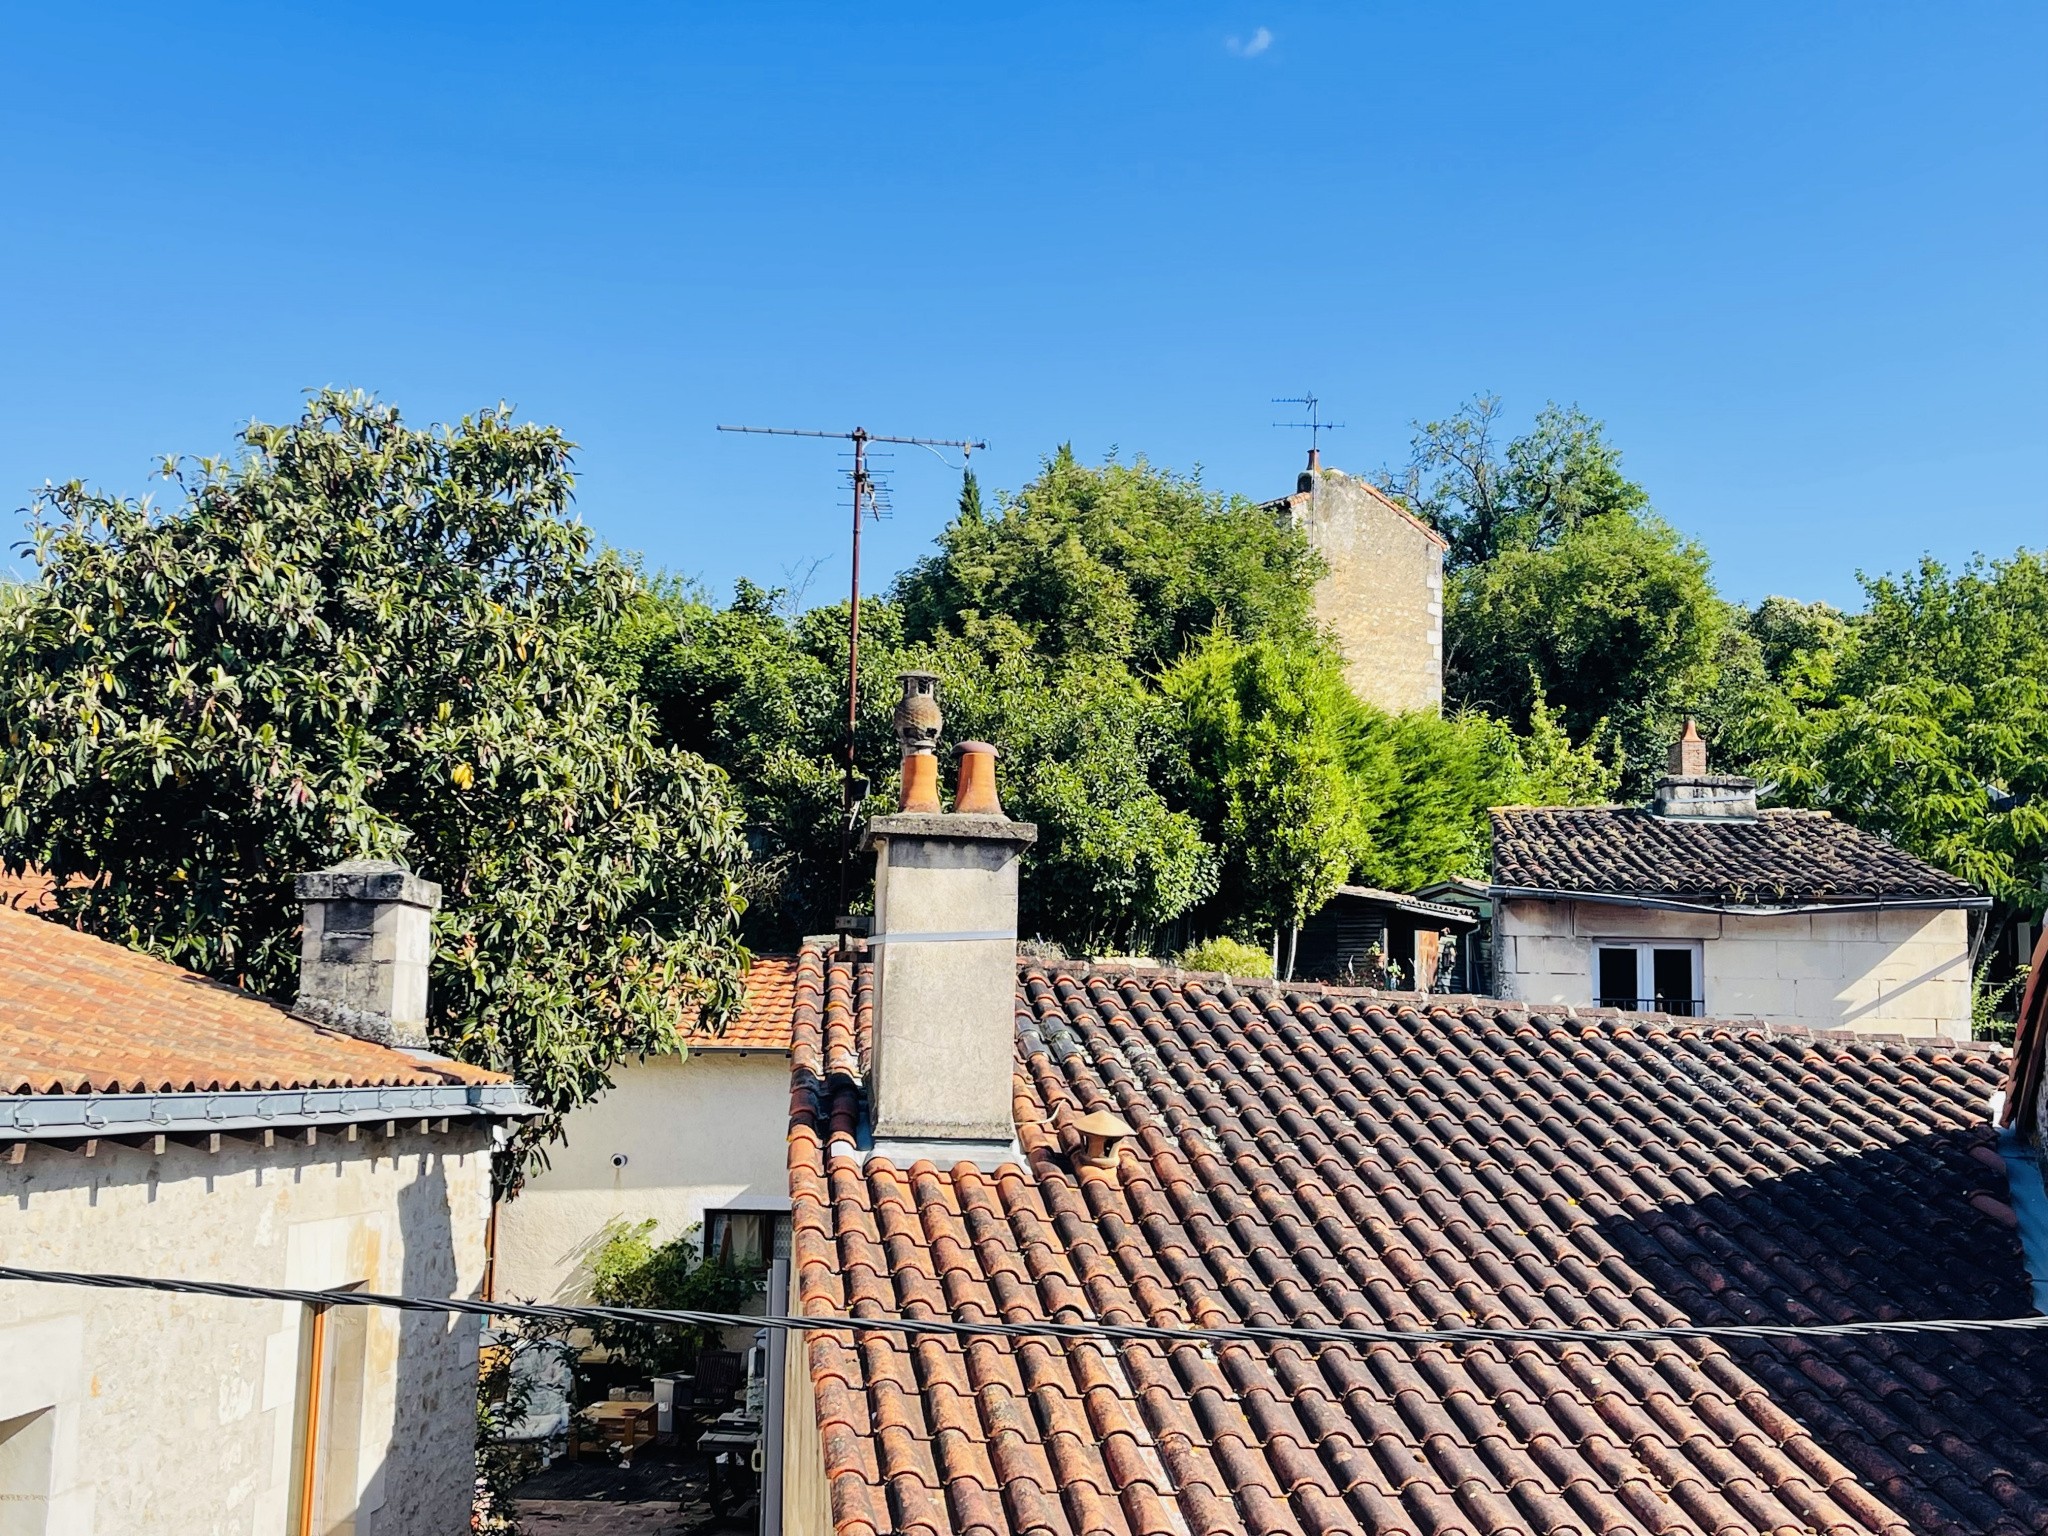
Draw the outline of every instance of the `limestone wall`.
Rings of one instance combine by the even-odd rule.
[[[1390,712],[1440,709],[1442,700],[1443,605],[1443,545],[1432,532],[1365,482],[1333,469],[1318,470],[1310,492],[1287,499],[1288,510],[1330,568],[1314,591],[1317,621],[1335,634],[1345,656],[1346,678],[1357,697]]]
[[[275,1536],[288,1527],[302,1457],[297,1439],[308,1312],[301,1305],[9,1283],[0,1284],[0,1427],[19,1422],[48,1437],[45,1523],[19,1527],[52,1536],[146,1533]],[[354,1144],[326,1131],[316,1146],[226,1143],[217,1155],[172,1143],[162,1155],[101,1143],[95,1156],[31,1146],[20,1165],[0,1164],[0,1251],[24,1267],[186,1276],[301,1288],[346,1287],[436,1295],[474,1295],[482,1279],[491,1182],[486,1130],[457,1124],[446,1134],[366,1135]],[[477,1323],[419,1313],[330,1311],[327,1434],[323,1536],[399,1536],[466,1531],[472,1494]]]
[[[1969,1033],[1968,920],[1965,912],[1904,910],[1770,915],[1667,912],[1589,902],[1511,900],[1502,902],[1496,924],[1497,993],[1504,998],[1591,1006],[1593,949],[1600,939],[1697,939],[1702,945],[1706,1013],[1721,1018],[1754,1017],[1815,1028],[1966,1039]]]
[[[494,1293],[503,1299],[579,1300],[588,1250],[609,1220],[658,1220],[657,1239],[671,1239],[701,1221],[705,1210],[745,1196],[786,1197],[791,1064],[783,1052],[701,1052],[683,1058],[653,1057],[618,1069],[614,1088],[567,1116],[564,1143],[549,1148],[549,1166],[499,1209]]]

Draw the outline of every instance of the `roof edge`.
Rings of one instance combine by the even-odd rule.
[[[1647,895],[1595,891],[1558,887],[1512,886],[1496,883],[1488,888],[1493,899],[1573,900],[1663,910],[1710,913],[1733,913],[1764,916],[1814,913],[1898,910],[1983,910],[1993,906],[1993,898],[1978,892],[1956,896],[1858,897],[1840,901],[1814,900],[1762,903],[1690,899],[1670,894]]]
[[[92,1093],[0,1095],[0,1140],[167,1134],[352,1124],[419,1116],[431,1118],[522,1119],[543,1113],[516,1083],[467,1085],[429,1085],[326,1089],[239,1090],[152,1094],[104,1094]]]

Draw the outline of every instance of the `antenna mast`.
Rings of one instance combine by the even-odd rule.
[[[875,484],[867,466],[868,446],[874,443],[961,449],[964,457],[989,446],[984,441],[950,440],[871,433],[859,426],[848,432],[719,424],[717,431],[764,435],[848,440],[853,443],[849,647],[841,829],[841,851],[835,924],[843,935],[850,929],[848,874],[851,861],[853,828],[860,799],[857,748],[860,611],[860,560],[863,511],[879,519]]]
[[[1305,429],[1311,431],[1311,446],[1309,458],[1310,471],[1320,469],[1319,446],[1320,431],[1342,429],[1346,424],[1321,420],[1319,410],[1321,401],[1311,393],[1306,393],[1301,397],[1275,397],[1271,403],[1294,404],[1303,407],[1309,419],[1305,421],[1271,423],[1275,428]]]

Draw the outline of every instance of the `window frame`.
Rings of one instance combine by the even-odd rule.
[[[1595,938],[1591,938],[1589,977],[1595,1006],[1623,1006],[1606,1000],[1600,989],[1602,951],[1632,950],[1636,960],[1636,991],[1631,1001],[1637,1005],[1624,1011],[1673,1013],[1680,1016],[1703,1017],[1707,1015],[1703,940],[1694,939]],[[1691,993],[1684,1010],[1659,1006],[1655,982],[1655,954],[1659,951],[1681,951],[1690,955]]]

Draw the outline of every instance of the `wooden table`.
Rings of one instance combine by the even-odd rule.
[[[618,1445],[622,1451],[622,1464],[629,1465],[633,1451],[639,1446],[655,1441],[657,1426],[657,1405],[651,1401],[613,1401],[596,1402],[583,1408],[571,1419],[571,1456],[580,1454],[586,1443]],[[596,1430],[596,1441],[586,1442],[585,1427]]]

